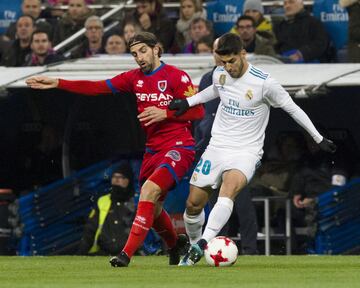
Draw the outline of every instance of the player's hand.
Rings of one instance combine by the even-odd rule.
[[[175,112],[175,116],[180,116],[186,112],[190,107],[188,101],[185,99],[175,99],[171,101],[168,107],[171,110],[177,110],[177,112]]]
[[[144,125],[147,126],[157,122],[160,122],[166,119],[167,117],[166,109],[162,109],[155,106],[150,106],[152,107],[146,107],[143,112],[138,115],[138,118],[140,122],[145,122]]]
[[[302,195],[298,194],[296,195],[294,195],[293,198],[293,203],[295,207],[300,208],[298,209],[304,208],[302,202]]]
[[[55,78],[52,78],[44,76],[37,76],[29,78],[25,81],[30,88],[37,89],[46,89],[57,88],[59,83],[59,80]]]
[[[327,139],[324,137],[322,141],[318,144],[321,149],[322,150],[326,152],[333,153],[337,150],[337,148],[336,144],[334,144],[332,140]]]

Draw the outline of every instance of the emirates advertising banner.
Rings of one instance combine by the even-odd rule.
[[[339,49],[343,48],[347,44],[348,38],[348,15],[347,10],[343,8],[338,4],[339,0],[315,0],[313,6],[313,15],[321,21],[325,27],[329,34],[336,48]]]
[[[225,1],[215,1],[207,2],[207,19],[213,22],[214,26],[215,35],[218,36],[230,31],[235,24],[237,19],[242,15],[242,11],[244,0],[229,0]]]
[[[21,13],[21,5],[22,1],[20,0],[12,0],[10,1],[0,1],[0,34],[4,34],[8,27],[9,27],[10,23],[15,22],[20,15]]]

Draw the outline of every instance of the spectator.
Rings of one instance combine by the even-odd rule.
[[[199,40],[196,44],[196,53],[199,54],[207,54],[212,53],[213,49],[212,47],[213,45],[213,40],[212,36],[208,35],[201,38]]]
[[[84,228],[83,236],[79,245],[78,254],[83,255],[113,255],[122,250],[126,242],[134,216],[135,208],[133,197],[134,196],[133,181],[133,175],[131,169],[128,164],[123,164],[113,172],[111,180],[111,188],[110,193],[103,196],[98,199],[96,207],[91,212]]]
[[[106,42],[105,49],[106,53],[110,55],[115,55],[122,54],[126,53],[126,49],[127,49],[124,37],[116,34],[109,36]]]
[[[193,19],[197,18],[201,18],[206,19],[206,12],[202,8],[202,1],[194,0],[180,0],[180,9],[179,13],[180,15],[179,19],[176,24],[176,31],[174,45],[174,49],[173,47],[175,53],[184,49],[185,45],[191,42],[190,29],[190,25]]]
[[[270,21],[264,17],[264,9],[261,0],[246,0],[243,7],[243,15],[249,16],[253,18],[255,22],[256,30],[262,34],[269,34],[266,36],[270,37],[271,34],[273,37],[272,26],[272,25]],[[236,25],[232,28],[231,32],[235,33],[236,34],[238,33]]]
[[[200,39],[200,38],[204,36],[208,36],[213,37],[213,33],[212,24],[211,22],[202,18],[197,18],[193,19],[190,25],[190,32],[191,42],[186,45],[184,49],[183,53],[195,53],[196,51],[196,44]]]
[[[129,39],[130,39],[135,36],[138,32],[142,31],[142,30],[141,26],[137,23],[133,21],[128,21],[124,23],[124,27],[123,32],[126,43],[128,43]]]
[[[304,8],[303,0],[284,0],[285,17],[279,24],[274,26],[274,30],[277,41],[275,48],[276,52],[282,55],[289,61],[293,63],[314,62],[324,62],[328,61],[328,50],[330,42],[327,34],[321,22],[307,12]]]
[[[54,35],[54,45],[58,44],[71,36],[79,30],[84,27],[85,22],[88,17],[94,15],[94,11],[88,8],[85,0],[69,0],[68,11],[64,14],[62,18],[59,22],[56,28]]]
[[[64,56],[57,54],[51,49],[51,44],[48,33],[38,30],[32,33],[31,40],[31,45],[30,45],[32,53],[27,55],[25,62],[25,66],[37,66],[46,65],[57,62],[65,60]]]
[[[85,25],[86,30],[85,35],[87,39],[74,51],[72,52],[70,57],[74,59],[77,58],[83,58],[90,57],[96,54],[106,53],[103,47],[103,33],[104,35],[103,26],[103,22],[99,17],[94,15],[95,16],[91,16],[86,20]]]
[[[46,19],[42,18],[41,14],[41,0],[23,0],[21,7],[22,15],[26,15],[31,16],[34,20],[36,28],[40,30],[45,31],[52,37],[53,33],[53,29],[51,23],[47,22]],[[9,40],[15,40],[16,34],[16,21],[15,23],[11,23],[5,34],[6,39]]]
[[[343,7],[346,7],[349,15],[348,41],[348,62],[360,63],[360,6],[360,0],[339,0],[339,4]]]
[[[350,176],[351,170],[349,164],[353,164],[353,158],[349,158],[348,152],[342,148],[346,148],[341,145],[334,155],[329,155],[318,148],[312,139],[305,135],[306,143],[308,154],[307,158],[302,163],[302,168],[297,170],[290,184],[290,194],[294,206],[292,212],[293,225],[296,227],[307,226],[307,242],[312,241],[316,230],[316,207],[315,198],[320,194],[336,186],[341,186],[346,183],[346,179]],[[299,253],[305,252],[303,248],[306,248],[306,243],[301,243],[299,238],[295,236],[294,244]],[[285,228],[285,222],[281,225]],[[352,153],[350,157],[355,157]],[[283,216],[278,219],[284,219]]]
[[[4,66],[15,67],[24,66],[26,56],[31,53],[30,44],[32,34],[34,30],[34,19],[30,16],[24,15],[20,16],[16,22],[16,35],[17,39],[13,41],[9,50],[3,55],[2,60],[2,65]]]
[[[237,31],[242,41],[243,41],[246,52],[251,53],[270,56],[275,57],[276,53],[273,47],[273,42],[271,38],[266,38],[262,36],[257,33],[257,29],[255,25],[255,20],[250,16],[240,16],[237,21],[236,25]]]
[[[314,198],[319,194],[331,188],[333,186],[342,186],[350,176],[352,170],[353,154],[348,153],[345,143],[337,143],[339,148],[334,155],[329,155],[328,153],[324,153],[309,136],[305,135],[306,145],[308,153],[306,160],[302,162],[302,167],[294,177],[290,189],[293,196],[293,201],[296,208],[305,208],[310,206],[314,202]],[[327,135],[326,130],[322,134]]]
[[[128,41],[138,33],[142,31],[142,28],[138,22],[133,19],[133,17],[131,17],[127,16],[127,17],[117,25],[109,30],[105,33],[105,37],[107,38],[112,35],[122,35],[125,41],[126,46],[127,46]],[[129,52],[128,47],[125,48],[127,52]]]
[[[135,21],[139,23],[143,31],[150,32],[156,35],[163,47],[165,52],[167,52],[171,46],[173,42],[174,34],[174,26],[172,21],[168,17],[164,11],[161,0],[135,0],[136,6],[136,10],[132,16]]]

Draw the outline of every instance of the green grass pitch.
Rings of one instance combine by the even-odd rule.
[[[138,256],[133,258],[129,267],[125,268],[111,268],[107,257],[88,257],[66,256],[36,257],[8,257],[2,256],[0,260],[0,288],[27,287],[72,287],[76,288],[89,287],[127,287],[182,288],[186,287],[197,288],[203,287],[207,288],[218,287],[245,287],[249,288],[258,287],[284,287],[288,288],[305,287],[347,288],[360,287],[360,256],[240,256],[233,267],[208,267],[204,260],[193,267],[180,267],[167,265],[168,258],[164,256]]]

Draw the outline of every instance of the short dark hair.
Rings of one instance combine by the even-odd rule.
[[[213,37],[210,35],[205,35],[207,36],[202,36],[196,43],[196,51],[197,49],[197,48],[199,44],[204,44],[212,49],[213,45]]]
[[[33,40],[35,34],[46,34],[49,42],[51,42],[48,32],[43,30],[36,30],[32,33],[30,41],[31,44]]]
[[[233,33],[224,33],[219,39],[218,44],[218,48],[214,51],[219,55],[226,55],[237,54],[241,52],[244,48],[243,42],[239,36]]]
[[[128,42],[128,45],[129,51],[132,46],[133,46],[140,43],[143,43],[152,48],[153,48],[156,46],[160,47],[159,48],[159,55],[157,56],[161,57],[162,50],[161,46],[158,41],[156,37],[153,33],[147,32],[139,32],[131,38],[130,38]]]
[[[236,22],[236,26],[239,27],[239,22],[243,20],[247,20],[252,22],[252,26],[255,27],[256,27],[256,23],[253,17],[247,15],[243,15],[239,17]]]
[[[203,22],[206,26],[207,30],[211,33],[213,33],[213,26],[212,22],[208,20],[201,17],[197,17],[193,19],[190,23],[190,28],[195,24],[200,23],[198,22]]]
[[[18,23],[21,18],[27,18],[31,19],[31,21],[34,28],[35,26],[35,20],[32,16],[28,15],[21,15],[16,21],[16,25]]]

